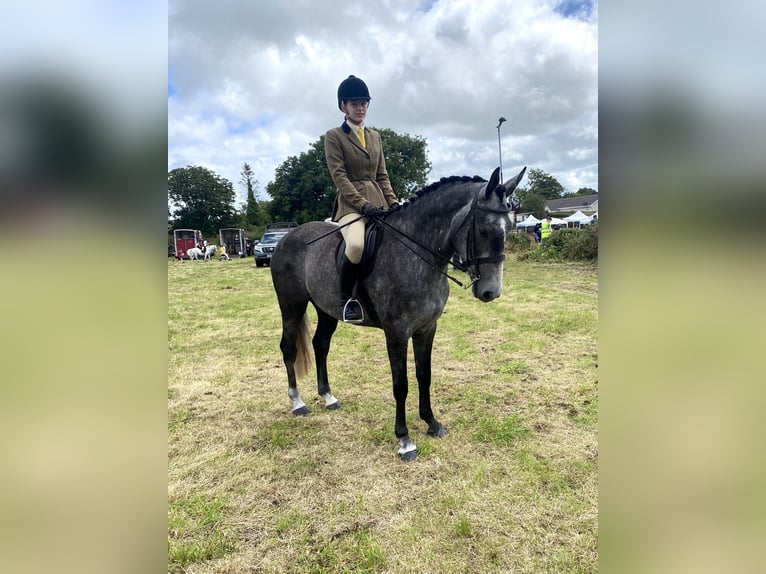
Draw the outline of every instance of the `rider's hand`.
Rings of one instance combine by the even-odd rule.
[[[364,206],[362,211],[363,215],[369,219],[378,219],[384,217],[386,214],[385,210],[368,203]]]
[[[391,213],[401,208],[401,205],[397,202],[394,203],[390,205],[389,205],[387,213]]]

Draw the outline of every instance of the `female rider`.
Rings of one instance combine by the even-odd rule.
[[[363,126],[370,100],[369,91],[365,83],[352,74],[339,85],[337,93],[338,107],[344,115],[344,121],[341,126],[329,130],[325,135],[325,155],[330,174],[337,188],[337,195],[334,203],[332,219],[342,226],[341,232],[346,243],[340,269],[341,318],[345,322],[360,323],[363,319],[363,313],[360,303],[351,297],[364,247],[366,221],[383,215],[400,207],[387,173],[380,135],[375,131]]]

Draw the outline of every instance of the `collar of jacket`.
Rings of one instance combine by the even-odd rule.
[[[346,134],[350,134],[352,130],[350,126],[347,121],[344,120],[343,125],[342,123],[341,128]],[[363,125],[362,127],[366,132],[366,126]]]
[[[369,148],[362,147],[359,142],[358,137],[350,139],[351,143],[360,150],[369,156],[370,153]],[[344,121],[341,127],[342,130],[348,137],[352,132],[351,128],[345,120]],[[364,128],[366,133],[366,128],[362,127]]]

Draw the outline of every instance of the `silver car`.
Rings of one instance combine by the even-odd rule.
[[[274,232],[266,232],[258,243],[253,246],[253,253],[255,262],[257,267],[261,267],[269,264],[275,248],[279,241],[289,232],[285,231],[276,231]]]

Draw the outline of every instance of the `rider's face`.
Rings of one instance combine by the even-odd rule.
[[[347,101],[342,104],[342,109],[346,115],[350,118],[353,123],[360,124],[364,122],[370,101],[362,100],[353,100],[351,101]]]

